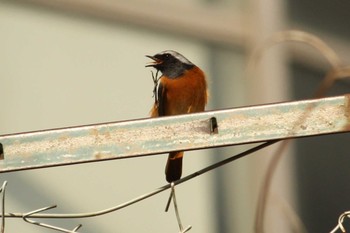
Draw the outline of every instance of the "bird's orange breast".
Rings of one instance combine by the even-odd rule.
[[[183,75],[177,78],[173,79],[168,78],[163,76],[160,81],[165,91],[163,98],[165,98],[164,106],[164,115],[173,115],[198,112],[204,111],[207,100],[207,86],[204,74],[202,70],[195,66],[192,69],[185,71]]]

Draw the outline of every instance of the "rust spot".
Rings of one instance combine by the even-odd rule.
[[[95,137],[99,136],[99,131],[95,128],[94,128],[90,130],[90,135],[97,136]]]
[[[111,136],[110,131],[107,131],[103,134],[106,139],[111,139]]]
[[[95,152],[94,155],[95,159],[99,159],[97,160],[103,159],[110,158],[111,154],[111,152],[109,151],[97,151],[99,152]]]
[[[58,137],[58,140],[61,141],[65,141],[69,139],[70,138],[66,135],[60,135],[62,136]]]
[[[94,137],[94,143],[98,145],[98,143],[99,145],[102,139],[99,131],[97,130],[99,129],[94,128],[90,130],[90,135]]]
[[[94,154],[94,157],[97,159],[102,159],[103,157],[103,155],[99,152],[98,152]]]

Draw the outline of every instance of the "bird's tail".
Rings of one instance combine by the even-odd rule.
[[[180,179],[182,174],[182,163],[184,151],[178,151],[176,152],[170,152],[168,158],[165,170],[166,178],[166,180],[170,183]]]

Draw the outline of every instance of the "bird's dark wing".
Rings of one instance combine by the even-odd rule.
[[[166,89],[162,83],[160,82],[158,86],[157,94],[158,98],[158,114],[159,116],[163,116],[165,115],[166,99]]]

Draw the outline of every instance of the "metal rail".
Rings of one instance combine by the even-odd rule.
[[[350,131],[349,122],[349,96],[345,95],[336,97],[271,104],[205,112],[201,113],[176,116],[106,123],[66,128],[46,130],[0,136],[0,142],[3,148],[3,158],[0,162],[0,172],[4,172],[97,161],[135,157],[181,150],[193,150],[258,142],[316,135],[346,132]]]

